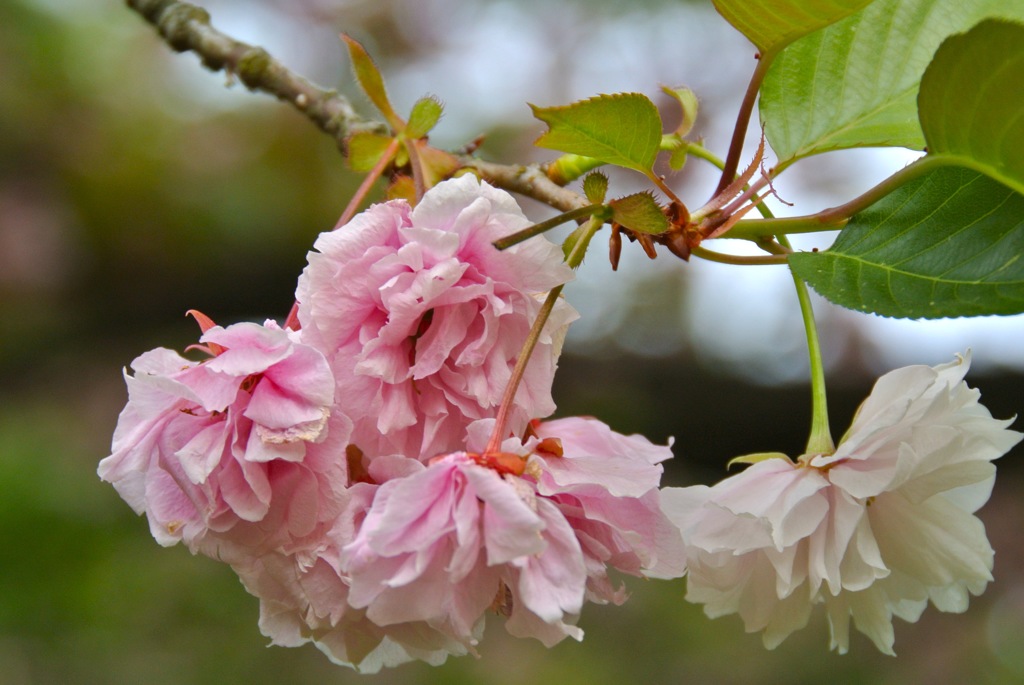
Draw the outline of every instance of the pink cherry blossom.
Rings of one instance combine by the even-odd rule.
[[[380,627],[425,623],[471,650],[479,638],[488,609],[507,615],[506,627],[513,635],[537,638],[549,647],[568,636],[580,639],[583,632],[575,626],[585,600],[622,603],[626,595],[607,578],[608,567],[636,575],[673,578],[684,572],[684,555],[679,533],[660,510],[658,487],[662,462],[671,452],[636,436],[621,436],[593,419],[567,419],[534,426],[536,436],[526,442],[508,439],[497,456],[459,452],[432,459],[427,465],[399,457],[378,458],[370,464],[382,482],[354,539],[348,526],[331,533],[340,547],[340,572],[351,582],[346,602]],[[494,421],[485,419],[470,427],[470,445],[482,444]]]
[[[250,549],[292,543],[335,517],[339,493],[346,484],[345,464],[335,456],[344,451],[349,426],[343,417],[329,418],[335,384],[323,354],[298,341],[298,335],[269,322],[262,326],[252,323],[207,327],[199,346],[214,356],[202,362],[193,362],[163,347],[143,354],[131,364],[135,376],[125,374],[130,397],[115,430],[111,455],[100,462],[98,475],[112,484],[137,513],[146,513],[153,536],[164,546],[184,541],[192,550],[227,559],[239,547]]]
[[[806,624],[815,604],[824,604],[830,622],[833,649],[848,651],[850,619],[883,652],[893,654],[892,616],[916,622],[930,600],[940,611],[965,612],[970,594],[980,594],[991,579],[993,553],[975,511],[988,499],[995,477],[994,460],[1004,454],[1023,437],[1007,428],[1012,421],[995,420],[978,401],[979,394],[963,382],[970,358],[935,367],[913,366],[896,370],[880,378],[833,455],[803,455],[796,463],[777,458],[764,460],[714,486],[664,490],[666,507],[682,531],[687,547],[689,571],[687,599],[703,604],[709,617],[738,613],[749,632],[762,631],[765,644],[771,649]]]
[[[546,422],[535,422],[535,434],[543,441],[557,440],[556,453],[538,448],[530,463],[536,464],[537,492],[552,500],[569,522],[581,544],[588,570],[588,589],[593,600],[622,602],[625,593],[620,589],[614,589],[605,572],[608,567],[627,574],[658,578],[675,578],[685,573],[685,555],[678,530],[662,511],[659,487],[663,469],[660,463],[672,457],[670,447],[651,444],[644,436],[617,434],[605,424],[593,418],[573,417]]]
[[[529,225],[513,198],[470,175],[441,183],[428,191],[414,210],[402,200],[372,206],[342,227],[319,237],[298,286],[299,316],[305,339],[326,353],[337,378],[337,407],[355,421],[352,442],[368,455],[397,454],[428,457],[459,450],[469,422],[493,415],[540,305],[538,297],[572,277],[559,249],[541,236],[500,252],[490,243]],[[512,429],[521,430],[530,417],[549,415],[555,408],[549,391],[565,327],[576,315],[568,305],[559,302],[532,357],[515,399]]]
[[[565,623],[582,609],[586,574],[579,546],[568,525],[551,504],[539,500],[526,482],[486,467],[464,451],[435,459],[428,466],[418,465],[417,472],[382,484],[357,536],[342,549],[342,567],[351,580],[350,605],[365,610],[369,620],[384,626],[424,620],[439,631],[471,644],[487,610],[498,602],[506,611],[521,608],[565,634],[578,634]],[[506,591],[511,596],[511,606],[505,606]]]
[[[318,545],[293,554],[274,552],[244,559],[233,566],[248,591],[260,599],[260,629],[277,646],[295,647],[312,641],[335,663],[352,667],[364,673],[372,673],[413,660],[421,660],[436,666],[443,663],[449,655],[462,655],[472,652],[471,648],[422,622],[395,623],[381,626],[367,618],[366,612],[348,605],[349,585],[339,570],[337,550],[326,537],[321,537]],[[357,482],[345,492],[342,511],[334,523],[334,536],[349,540],[361,523],[378,485]],[[420,462],[404,460],[418,467]]]

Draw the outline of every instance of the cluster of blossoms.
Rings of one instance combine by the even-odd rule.
[[[992,552],[975,512],[989,496],[996,459],[1022,438],[990,415],[963,381],[968,362],[896,370],[881,379],[834,453],[762,461],[714,486],[658,489],[669,447],[619,434],[592,417],[542,420],[554,411],[551,386],[564,332],[576,313],[561,300],[554,306],[513,399],[503,397],[545,294],[572,278],[558,247],[539,237],[499,253],[491,242],[530,225],[510,196],[469,175],[434,186],[414,209],[402,200],[375,205],[339,229],[319,236],[297,288],[297,325],[240,323],[224,328],[197,314],[203,333],[195,349],[206,358],[195,362],[165,348],[147,352],[133,362],[127,403],[99,472],[137,512],[146,514],[154,538],[229,563],[260,604],[260,627],[275,645],[294,646],[312,641],[335,661],[369,672],[417,659],[438,665],[449,656],[475,652],[489,614],[503,615],[508,632],[551,645],[583,633],[575,624],[585,602],[622,603],[626,593],[608,571],[655,578],[689,576],[687,599],[704,604],[709,616],[735,613],[771,647],[805,624],[815,604],[826,605],[834,647],[846,652],[850,618],[883,651],[892,653],[892,615],[915,621],[929,601],[943,611],[958,611],[991,580]]]
[[[314,642],[333,659],[368,672],[414,659],[440,664],[448,655],[473,652],[488,613],[504,614],[509,632],[551,644],[583,634],[575,624],[585,601],[620,603],[626,596],[607,571],[664,578],[683,575],[686,557],[678,530],[662,511],[658,484],[670,448],[615,433],[596,419],[537,420],[555,411],[550,388],[565,329],[577,314],[560,300],[545,325],[510,407],[500,451],[486,450],[502,398],[545,294],[572,277],[557,246],[538,238],[499,253],[490,243],[530,224],[509,194],[467,176],[434,186],[414,209],[402,200],[375,205],[343,227],[320,236],[297,286],[298,330],[244,322],[223,328],[199,314],[201,363],[163,348],[136,358],[127,380],[130,398],[114,434],[112,453],[98,471],[137,512],[146,514],[155,538],[229,563],[261,604],[260,628],[278,645]]]

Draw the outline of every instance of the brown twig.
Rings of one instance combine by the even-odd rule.
[[[289,69],[262,48],[239,41],[215,29],[206,10],[181,0],[126,0],[127,4],[155,27],[166,42],[177,52],[195,52],[207,68],[237,76],[250,90],[267,93],[291,104],[336,141],[340,150],[346,152],[348,138],[359,130],[388,134],[385,123],[363,119],[356,113],[347,99],[333,90],[321,88]],[[504,165],[488,162],[466,155],[460,155],[459,160],[495,186],[530,197],[561,211],[566,211],[587,205],[586,197],[551,182],[538,165]]]
[[[466,168],[471,168],[478,172],[480,176],[495,186],[530,197],[551,207],[565,212],[586,206],[591,203],[582,195],[557,184],[548,177],[540,165],[505,165],[493,163],[467,156],[461,156],[458,161]]]
[[[222,71],[238,77],[249,90],[265,92],[291,104],[336,141],[340,149],[345,150],[347,137],[358,131],[388,132],[384,124],[360,118],[346,98],[334,91],[322,88],[291,71],[262,48],[238,41],[213,27],[208,12],[200,7],[178,0],[127,0],[127,4],[153,25],[168,44],[178,52],[192,51],[200,57],[204,66],[213,71]]]

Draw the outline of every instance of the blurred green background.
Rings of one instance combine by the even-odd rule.
[[[858,634],[845,658],[830,654],[822,617],[770,653],[732,617],[711,622],[682,600],[684,583],[627,581],[633,596],[624,607],[587,607],[581,621],[587,639],[547,650],[538,643],[512,639],[492,620],[478,660],[464,657],[437,669],[414,663],[376,676],[361,676],[330,664],[314,647],[268,649],[256,625],[257,605],[226,566],[153,543],[146,525],[95,474],[126,396],[120,370],[140,352],[159,345],[182,349],[198,334],[183,312],[194,306],[221,322],[284,316],[314,236],[331,227],[359,179],[347,172],[332,142],[284,106],[202,71],[193,55],[175,56],[139,17],[114,0],[4,0],[0,5],[0,685],[67,683],[560,683],[1024,683],[1024,538],[1024,475],[1019,452],[1002,460],[995,494],[982,513],[997,553],[996,580],[964,617],[928,611],[918,625],[897,624],[896,659],[881,656]],[[622,432],[642,432],[657,442],[675,435],[677,459],[665,478],[671,485],[715,481],[733,455],[770,449],[799,453],[810,413],[805,387],[756,385],[685,346],[664,357],[636,357],[583,341],[569,344],[556,385],[561,414],[595,414]],[[419,81],[413,66],[446,49],[445,14],[465,4],[501,14],[501,3],[224,0],[205,4],[240,37],[273,44],[278,27],[286,34],[280,49],[317,80],[353,93],[334,33],[344,28],[368,44],[387,74],[404,68],[394,99],[408,103],[433,86]],[[870,387],[861,352],[833,361],[832,416],[838,435]],[[972,377],[995,416],[1012,416],[1024,407],[1021,376],[1004,370]],[[523,130],[526,115],[515,123],[475,122],[491,131],[486,154],[501,161],[536,159],[541,154],[524,148],[537,129]],[[527,3],[540,16],[585,20],[590,36],[617,19],[615,4],[579,1],[560,5]],[[645,317],[659,321],[681,296],[644,286],[643,278],[608,285]],[[557,86],[570,72],[595,66],[562,61],[546,62],[541,75]],[[567,25],[559,43],[538,44],[564,56],[583,42]],[[447,79],[471,78],[473,54],[465,54]],[[606,336],[636,332],[636,320],[626,316]],[[703,112],[713,116],[720,103],[708,92]],[[453,142],[484,131],[449,129]],[[672,275],[668,285],[684,292],[688,280]],[[609,44],[609,65],[625,57]],[[310,46],[333,49],[331,61]],[[459,127],[475,124],[450,113]],[[670,3],[636,3],[654,10]]]

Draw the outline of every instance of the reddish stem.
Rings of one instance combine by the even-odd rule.
[[[353,196],[335,226],[335,230],[348,223],[352,218],[378,178],[382,175],[384,170],[394,157],[400,144],[397,138],[393,138],[381,158],[366,176]]]
[[[284,324],[284,328],[298,331],[301,327],[298,317],[299,304],[296,300],[293,304]]]
[[[507,426],[516,393],[525,371],[528,362],[544,327],[555,304],[564,286],[560,285],[550,291],[540,310],[516,363],[497,412],[495,426],[483,454],[488,454],[500,452],[500,447],[507,431]]]
[[[714,195],[719,195],[735,178],[748,126],[760,86],[774,57],[774,53],[761,55],[749,83],[739,110],[723,171]]]

